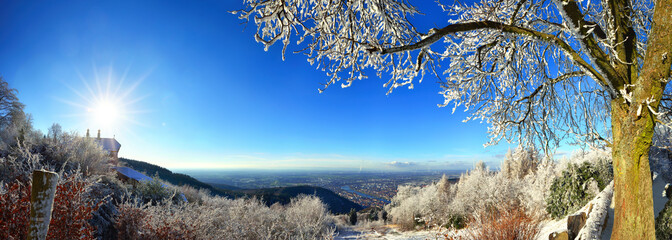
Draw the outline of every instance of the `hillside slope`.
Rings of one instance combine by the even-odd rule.
[[[137,171],[145,173],[148,176],[153,177],[158,176],[162,180],[166,181],[171,184],[178,186],[183,185],[187,185],[199,189],[207,189],[214,195],[232,198],[240,197],[244,194],[226,190],[223,185],[221,188],[216,188],[208,184],[202,182],[188,175],[179,173],[175,173],[165,168],[156,165],[141,161],[124,158],[119,158],[119,162]],[[225,185],[233,189],[237,189],[237,187]]]
[[[345,214],[349,212],[351,208],[353,208],[358,211],[363,209],[362,206],[347,199],[337,194],[330,190],[324,188],[313,186],[295,186],[291,187],[268,188],[260,189],[254,189],[244,190],[240,191],[252,196],[253,196],[263,200],[268,206],[278,202],[284,205],[290,203],[291,199],[301,194],[308,195],[314,195],[321,199],[327,206],[328,210],[334,214]]]
[[[179,173],[175,173],[165,168],[152,164],[136,160],[124,158],[119,158],[119,162],[137,171],[142,172],[151,177],[157,176],[162,180],[166,181],[174,185],[187,185],[199,189],[207,189],[216,195],[232,198],[249,197],[247,198],[255,197],[262,200],[269,206],[277,202],[284,204],[290,203],[292,198],[302,194],[309,195],[315,195],[320,198],[322,202],[326,204],[329,211],[335,214],[341,214],[348,213],[352,207],[357,210],[363,209],[362,206],[342,197],[330,190],[324,188],[312,186],[301,186],[257,189],[240,189],[234,186],[222,184],[211,185],[200,181],[188,175]]]

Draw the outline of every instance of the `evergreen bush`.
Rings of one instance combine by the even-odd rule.
[[[357,221],[357,213],[355,209],[353,207],[348,214],[349,218],[349,223],[352,225],[356,225]]]
[[[656,239],[672,239],[672,201],[668,201],[665,205],[664,209],[661,211],[656,219],[655,223]]]
[[[547,204],[546,211],[554,218],[561,218],[568,214],[577,210],[583,206],[595,196],[587,188],[588,183],[592,178],[597,182],[600,192],[610,182],[613,177],[609,172],[611,172],[611,165],[607,162],[600,162],[594,163],[585,162],[578,164],[568,164],[567,168],[563,171],[562,175],[554,180],[550,189],[550,194],[546,200]]]
[[[453,215],[452,215],[448,218],[448,222],[445,227],[447,228],[460,229],[464,228],[466,225],[466,220],[464,216],[457,214]]]
[[[133,190],[134,196],[142,200],[143,203],[151,203],[155,204],[161,202],[165,200],[170,200],[176,193],[174,190],[169,188],[155,176],[152,180],[148,181],[141,181],[136,184]]]

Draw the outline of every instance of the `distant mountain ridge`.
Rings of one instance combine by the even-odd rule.
[[[248,198],[255,197],[262,200],[269,206],[275,203],[286,204],[290,203],[292,198],[302,194],[309,195],[314,195],[321,199],[323,203],[327,204],[327,209],[334,214],[343,214],[348,213],[352,207],[358,211],[363,209],[362,206],[347,199],[327,189],[314,186],[299,186],[256,189],[241,189],[237,187],[224,184],[210,184],[204,183],[188,175],[179,173],[175,173],[165,168],[141,161],[124,158],[119,158],[119,162],[137,171],[142,172],[151,177],[157,176],[162,180],[166,181],[174,185],[187,185],[199,189],[207,189],[214,195],[231,198],[239,198],[244,197]]]
[[[174,185],[187,185],[199,189],[207,189],[214,195],[232,198],[240,197],[233,193],[221,188],[216,188],[208,184],[202,182],[188,175],[179,173],[175,173],[165,168],[145,162],[141,161],[124,158],[119,158],[119,162],[139,172],[144,172],[147,176],[152,177],[158,176],[162,180],[166,181]],[[229,186],[233,189],[240,189],[234,186]]]

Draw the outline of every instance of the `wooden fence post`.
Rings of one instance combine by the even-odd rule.
[[[42,240],[46,239],[47,234],[51,217],[53,202],[59,177],[57,173],[41,170],[34,170],[33,175],[31,197],[30,223],[28,236],[28,240],[38,239]]]

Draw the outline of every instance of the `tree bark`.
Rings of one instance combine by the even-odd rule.
[[[626,74],[626,83],[632,83],[633,87],[626,87],[626,91],[632,94],[631,100],[627,100],[622,96],[611,101],[612,130],[614,142],[612,149],[612,153],[614,164],[614,194],[615,216],[612,239],[655,239],[655,229],[652,194],[652,182],[648,155],[652,142],[653,133],[656,122],[655,112],[657,112],[667,80],[669,81],[672,58],[672,0],[657,0],[656,2],[652,28],[648,37],[647,48],[641,70],[637,73]]]
[[[612,239],[655,239],[655,230],[652,194],[651,187],[652,183],[649,165],[648,154],[652,139],[654,122],[652,117],[648,114],[644,117],[637,117],[635,112],[630,111],[630,105],[622,103],[623,99],[612,100],[612,128],[614,140],[612,152],[614,167],[614,192],[615,216]]]
[[[31,199],[30,224],[27,240],[40,239],[46,239],[50,222],[54,198],[59,177],[57,173],[41,170],[34,170],[33,173]]]

